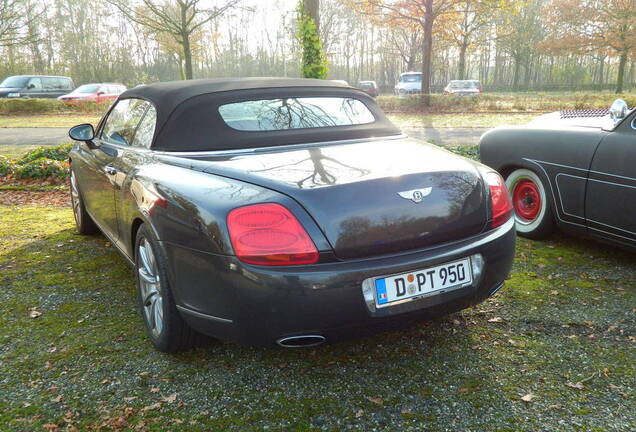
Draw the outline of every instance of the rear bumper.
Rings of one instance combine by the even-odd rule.
[[[331,341],[391,329],[414,320],[430,319],[466,308],[483,300],[501,288],[510,271],[514,255],[515,238],[514,219],[494,230],[465,240],[429,249],[403,254],[298,267],[275,268],[245,265],[234,257],[209,255],[187,259],[183,254],[197,253],[174,246],[167,247],[171,263],[176,263],[171,278],[181,313],[191,326],[201,332],[217,338],[233,340],[252,345],[272,345],[281,338],[300,335],[320,335]],[[476,254],[481,254],[484,260],[482,275],[473,285],[373,311],[365,301],[362,290],[362,282],[369,278],[412,271],[467,257]],[[211,265],[204,270],[200,264],[188,267],[187,263],[200,263],[203,258]],[[182,272],[187,272],[186,281]]]

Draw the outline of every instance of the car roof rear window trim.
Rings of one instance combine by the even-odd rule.
[[[174,151],[152,150],[153,154],[177,157],[181,156],[194,157],[198,156],[202,157],[227,155],[256,153],[273,151],[300,150],[307,148],[330,146],[334,145],[353,144],[372,141],[393,140],[408,138],[404,133],[397,135],[393,135],[365,138],[359,138],[346,140],[326,141],[310,143],[304,143],[285,145],[259,147],[240,149],[227,149],[196,151]]]

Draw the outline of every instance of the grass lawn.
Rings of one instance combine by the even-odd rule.
[[[4,115],[0,116],[0,128],[21,128],[44,127],[61,127],[68,128],[83,123],[91,123],[95,126],[100,118],[94,114],[52,114],[48,115],[22,115],[18,116],[12,115]]]
[[[542,114],[520,114],[498,113],[466,113],[444,114],[407,114],[389,113],[388,118],[401,128],[405,129],[422,128],[489,128],[508,125],[521,125],[529,122]]]
[[[533,431],[627,431],[636,429],[636,264],[633,255],[585,241],[560,237],[545,243],[519,240],[517,258],[511,278],[500,294],[478,307],[401,331],[309,350],[289,351],[247,348],[227,343],[214,343],[187,353],[168,355],[154,351],[146,339],[136,308],[132,271],[102,236],[83,237],[75,233],[69,207],[0,207],[0,430],[31,431],[72,427],[82,430],[263,430],[267,425],[270,430]]]

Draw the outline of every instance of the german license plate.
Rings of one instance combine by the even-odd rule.
[[[460,260],[425,269],[387,277],[375,279],[376,303],[378,307],[382,307],[401,302],[406,300],[457,287],[470,285],[472,282],[472,276],[470,258]]]

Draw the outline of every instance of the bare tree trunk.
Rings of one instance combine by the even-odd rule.
[[[433,13],[433,0],[425,0],[424,33],[422,48],[422,74],[421,97],[422,104],[428,106],[430,103],[430,91],[432,59],[433,31],[433,24],[434,20]]]
[[[303,8],[306,14],[311,17],[314,21],[316,26],[316,30],[319,34],[320,29],[319,4],[319,0],[303,0]]]
[[[624,84],[625,71],[627,63],[628,58],[627,57],[627,52],[623,51],[621,54],[619,64],[618,74],[616,88],[616,93],[622,93]]]
[[[193,79],[193,74],[192,55],[190,41],[188,33],[183,35],[182,43],[184,59],[184,76],[187,81]]]
[[[468,46],[467,41],[464,41],[460,46],[458,66],[458,79],[463,81],[466,77],[466,54]]]

